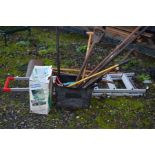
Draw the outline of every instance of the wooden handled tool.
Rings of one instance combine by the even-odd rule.
[[[60,71],[64,71],[68,72],[66,71],[71,72],[79,72],[80,70],[81,69],[77,69],[65,68],[60,68]],[[91,71],[90,70],[86,70],[86,73],[90,73]],[[52,68],[52,69],[57,71],[57,68]]]
[[[96,73],[100,71],[107,65],[111,62],[111,60],[115,58],[117,56],[132,42],[144,32],[146,32],[144,31],[148,28],[147,26],[141,27],[143,26],[139,26],[137,27],[136,27],[134,31],[123,41],[117,46],[116,47],[111,53],[96,66],[88,76],[89,76]],[[86,80],[84,84],[82,84],[82,87],[85,88],[92,84],[95,81],[100,77],[95,77],[89,80]],[[132,36],[136,35],[135,36],[135,37]]]
[[[89,51],[91,43],[92,43],[92,38],[94,34],[94,32],[87,32],[87,35],[89,35],[89,37],[88,41],[86,54],[85,59],[86,60],[88,56],[90,51]],[[86,68],[86,65],[85,67],[82,75],[82,80],[85,76]]]
[[[99,72],[94,74],[90,76],[80,80],[72,84],[71,84],[68,86],[66,87],[72,87],[77,85],[86,80],[90,79],[94,77],[101,76],[102,74],[102,76],[115,69],[121,65],[123,65],[129,62],[131,60],[127,60],[125,61],[120,63],[112,66]]]
[[[68,87],[76,86],[77,85],[84,81],[92,78],[96,76],[102,75],[108,72],[109,72],[119,66],[118,64],[113,66],[112,66],[104,70],[102,70],[102,71],[97,73],[85,78],[78,81],[74,83],[69,85]]]
[[[83,74],[84,69],[87,64],[90,57],[92,53],[92,51],[96,43],[97,43],[101,40],[105,33],[104,29],[100,28],[101,27],[96,27],[94,30],[93,40],[91,45],[88,51],[88,54],[82,65],[82,66],[76,80],[77,81],[81,79],[81,75]]]

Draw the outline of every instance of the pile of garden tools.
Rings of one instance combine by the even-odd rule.
[[[89,107],[89,102],[91,98],[92,94],[95,95],[99,95],[104,93],[119,96],[123,95],[134,96],[143,95],[145,92],[145,90],[136,89],[132,84],[129,79],[134,75],[130,73],[124,74],[125,73],[119,74],[109,74],[113,71],[118,70],[120,66],[128,62],[128,57],[134,49],[132,49],[125,55],[124,59],[120,61],[120,63],[109,66],[113,59],[117,57],[127,46],[138,39],[148,27],[146,26],[138,26],[118,45],[92,70],[88,70],[87,64],[93,53],[95,45],[100,42],[103,38],[106,32],[105,27],[95,27],[93,32],[87,32],[88,37],[88,41],[87,48],[84,60],[81,69],[71,69],[61,68],[60,60],[59,39],[60,32],[59,31],[59,27],[56,27],[56,40],[57,62],[57,68],[51,68],[51,66],[44,66],[41,62],[34,60],[29,62],[28,69],[25,77],[8,77],[4,85],[3,92],[22,91],[29,91],[30,95],[30,105],[33,106],[29,109],[32,111],[43,114],[44,113],[48,113],[51,106],[52,100],[52,95],[56,93],[56,103],[58,107],[67,107],[74,109],[81,108],[85,108]],[[29,88],[9,88],[9,84],[11,80],[29,80]],[[113,79],[122,80],[126,88],[124,89],[117,89],[113,83]],[[101,81],[107,83],[110,89],[101,89],[98,87],[95,88],[95,84],[97,84]],[[52,70],[46,75],[51,76],[44,79],[42,78],[45,73],[48,73],[46,69]],[[75,72],[76,74],[73,75],[64,73],[67,71]]]
[[[89,72],[87,70],[87,74],[86,75],[86,70],[88,62],[93,52],[93,50],[96,44],[100,42],[103,38],[105,34],[106,30],[101,27],[95,27],[93,32],[87,32],[87,33],[89,36],[86,54],[81,68],[76,78],[76,81],[71,83],[68,83],[67,87],[80,88],[87,88],[91,86],[95,83],[102,79],[103,76],[114,70],[115,70],[121,65],[128,62],[123,60],[118,64],[116,64],[107,68],[106,68],[114,58],[115,58],[130,44],[137,39],[145,32],[148,27],[149,26],[138,26],[118,45],[96,66],[93,70]],[[131,49],[126,55],[128,56],[134,49]],[[108,83],[110,81],[104,81]]]

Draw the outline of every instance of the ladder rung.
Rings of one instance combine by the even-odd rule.
[[[128,77],[124,74],[123,73],[122,80],[123,82],[126,88],[126,89],[130,90],[134,89],[134,88]]]
[[[110,90],[111,88],[112,90],[115,89],[116,89],[116,88],[115,84],[109,83],[107,83]],[[112,77],[111,79],[110,75],[107,75],[106,80],[109,81],[113,82]]]

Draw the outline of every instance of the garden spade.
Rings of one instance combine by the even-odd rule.
[[[99,27],[95,27],[94,30],[94,34],[92,39],[92,43],[87,53],[87,55],[85,59],[78,75],[76,81],[80,80],[82,75],[83,75],[83,72],[85,68],[87,65],[89,59],[92,53],[94,47],[96,43],[100,42],[100,41],[104,35],[105,34],[105,30]]]

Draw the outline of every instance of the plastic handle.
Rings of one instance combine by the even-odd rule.
[[[15,77],[10,77],[12,76],[8,77],[7,78],[4,85],[3,92],[11,92],[11,88],[9,88],[10,81],[15,79],[13,78]]]

